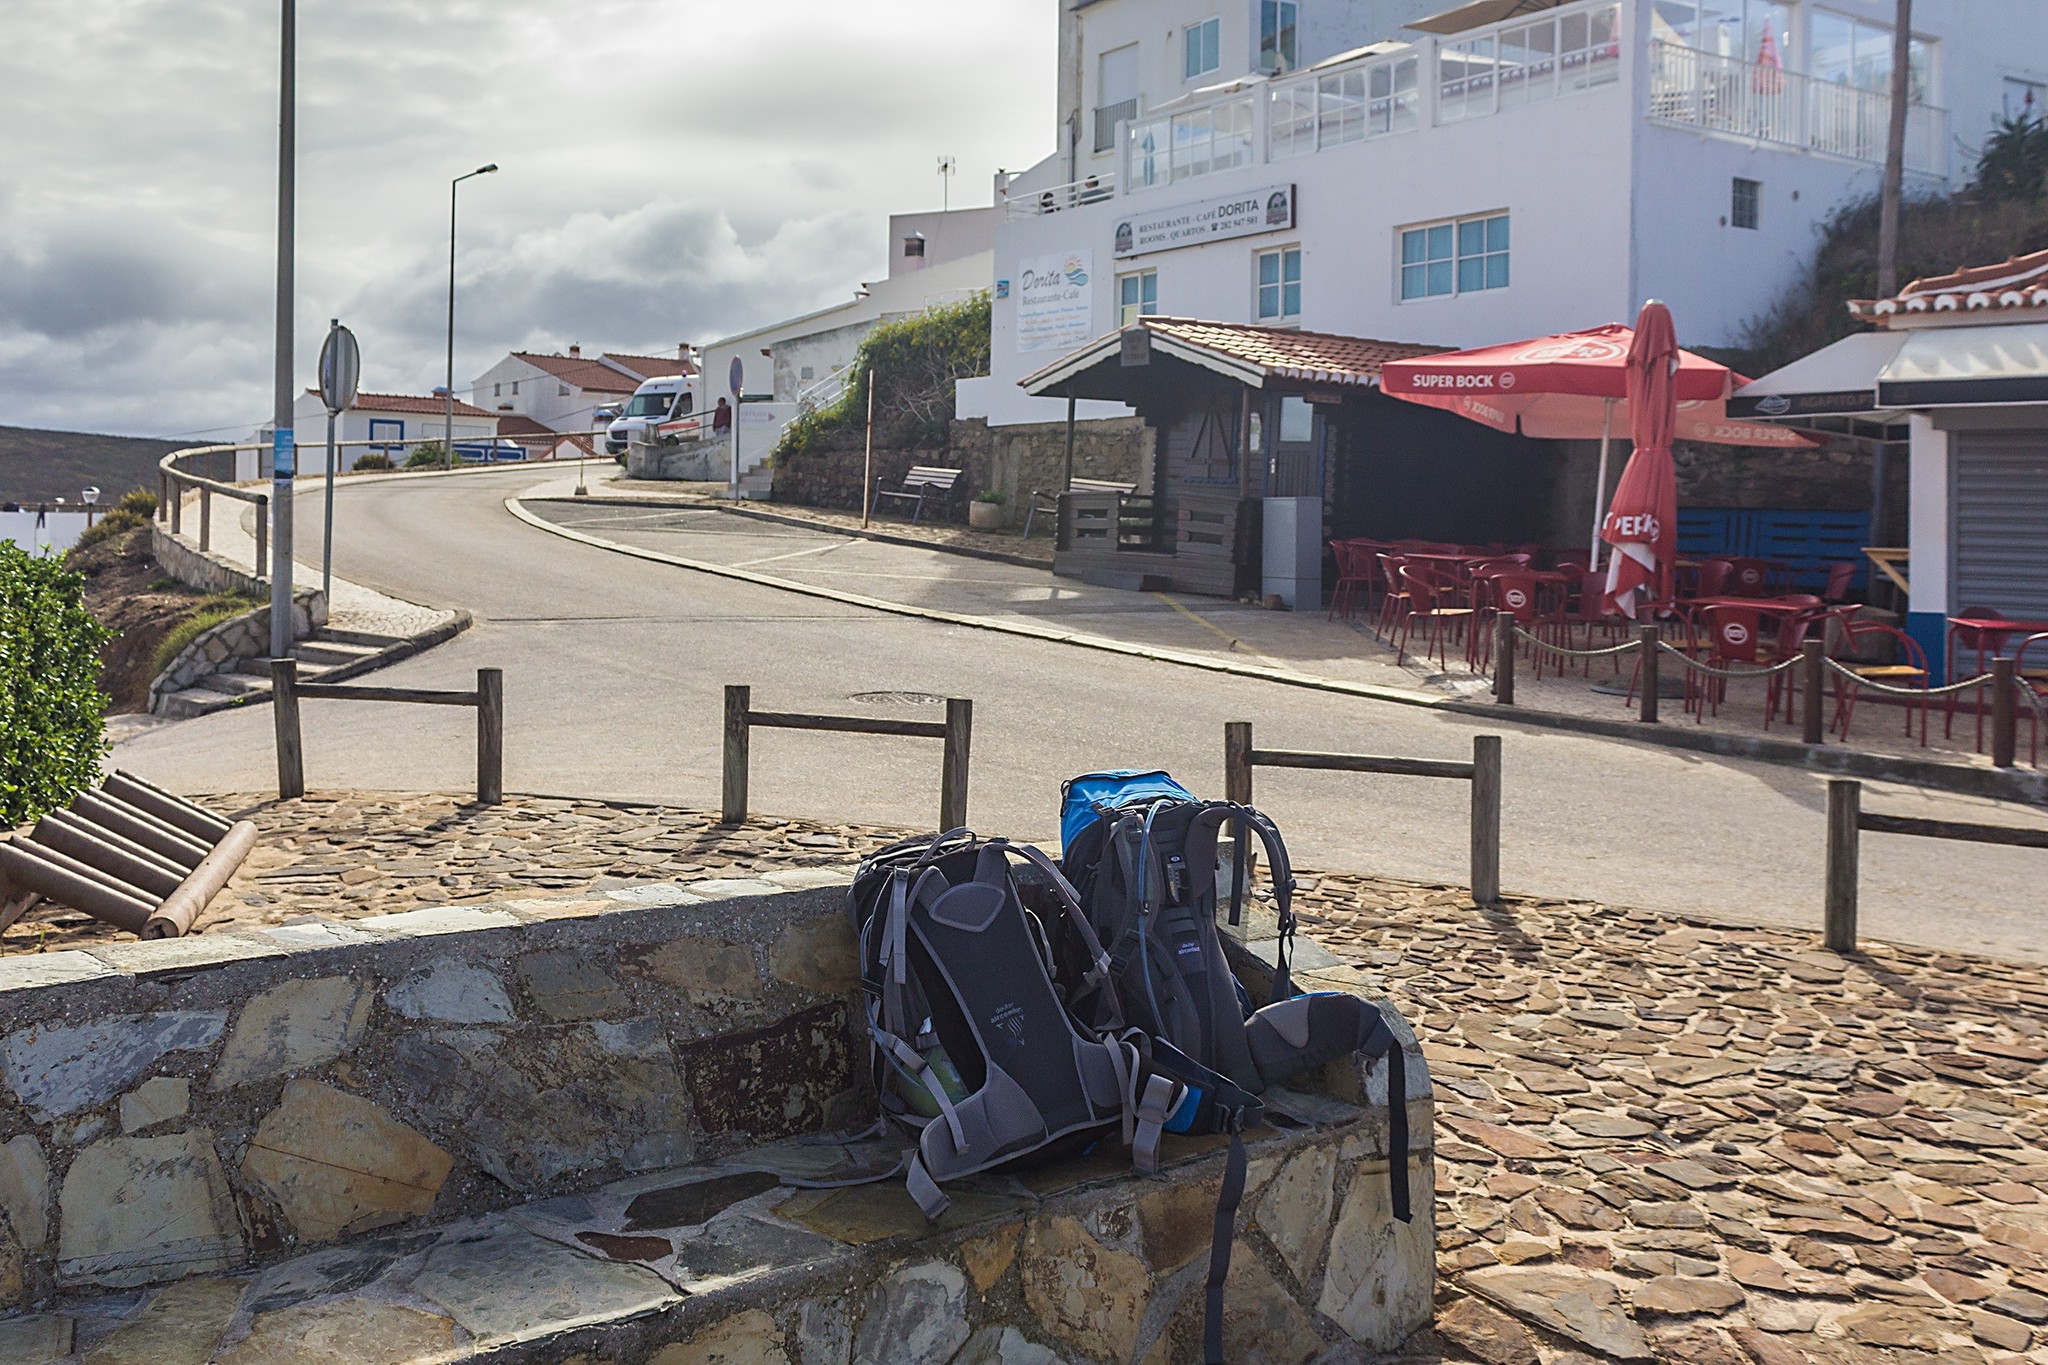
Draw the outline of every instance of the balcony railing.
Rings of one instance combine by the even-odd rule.
[[[1661,42],[1651,43],[1650,118],[1868,162],[1884,161],[1890,110],[1889,93],[1815,79],[1805,74]],[[1916,103],[1908,108],[1905,165],[1908,170],[1942,176],[1947,175],[1948,111]]]
[[[1106,171],[1076,181],[1032,191],[1004,189],[1004,202],[1007,218],[1022,219],[1053,213],[1083,205],[1106,201],[1115,195],[1115,175]]]
[[[1093,150],[1097,153],[1110,152],[1116,145],[1116,134],[1119,123],[1136,119],[1139,107],[1138,98],[1132,98],[1094,109],[1094,141]]]

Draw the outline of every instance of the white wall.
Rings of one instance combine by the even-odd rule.
[[[82,508],[50,511],[40,514],[34,510],[0,511],[0,541],[11,541],[32,554],[61,553],[74,546],[87,528],[89,521],[104,513],[104,507],[91,517]]]
[[[536,366],[509,355],[479,376],[467,401],[480,408],[526,416],[552,430],[586,432],[593,428],[592,412],[598,407],[623,404],[630,395],[589,392],[563,381]],[[621,382],[633,382],[621,375]],[[594,362],[596,357],[582,357]]]
[[[889,278],[894,278],[992,251],[996,227],[1002,216],[1000,207],[986,206],[970,209],[890,215],[889,223]],[[915,232],[925,237],[925,252],[922,258],[906,257],[903,240]]]
[[[442,440],[447,422],[441,413],[391,412],[351,409],[340,414],[336,422],[336,442],[380,440],[404,447],[389,453],[401,464],[412,446],[425,442]],[[327,412],[318,394],[303,394],[294,407],[294,426],[301,475],[310,476],[324,471]],[[470,417],[457,413],[452,426],[456,442],[489,439],[497,434],[497,419]],[[343,472],[353,468],[356,460],[368,450],[364,447],[344,447],[337,452],[337,465]],[[395,436],[389,423],[401,423]]]

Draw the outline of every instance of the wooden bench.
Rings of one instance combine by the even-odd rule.
[[[919,521],[929,495],[938,494],[943,511],[949,508],[959,479],[964,471],[960,469],[928,466],[912,466],[904,476],[897,490],[875,489],[869,511],[873,514],[875,502],[886,499],[910,502],[914,504],[912,516],[913,525]]]
[[[1029,497],[1031,501],[1023,531],[1023,538],[1028,539],[1037,512],[1042,509],[1056,516],[1058,509],[1058,501],[1061,490],[1034,489]],[[1071,485],[1073,492],[1116,493],[1129,496],[1135,493],[1135,483],[1076,478]]]

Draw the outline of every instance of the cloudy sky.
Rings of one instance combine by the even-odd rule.
[[[362,342],[366,389],[427,392],[443,368],[448,179],[491,160],[503,169],[461,187],[457,388],[509,349],[601,348],[658,353],[836,302],[885,270],[886,213],[938,207],[937,155],[958,157],[953,204],[988,204],[996,168],[1022,169],[1051,151],[1055,6],[1043,0],[299,0],[297,370],[309,378],[328,317],[340,316]],[[137,434],[242,436],[271,410],[278,0],[0,0],[0,423]]]

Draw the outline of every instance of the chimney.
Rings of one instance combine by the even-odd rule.
[[[581,354],[580,344],[572,343],[567,347],[567,353],[570,358],[580,358]]]

